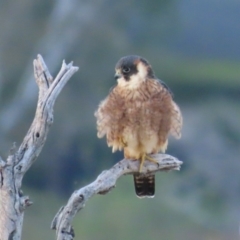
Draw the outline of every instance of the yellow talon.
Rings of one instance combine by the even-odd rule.
[[[158,164],[158,162],[156,160],[145,154],[144,153],[141,157],[140,162],[139,173],[141,173],[143,164],[146,159],[151,162]]]
[[[151,156],[146,155],[145,158],[150,161],[154,163],[158,164],[158,163],[155,159],[150,157]]]
[[[139,173],[141,173],[143,164],[145,160],[145,154],[141,156],[140,162]]]

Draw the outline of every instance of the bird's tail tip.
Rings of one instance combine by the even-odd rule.
[[[139,173],[133,174],[134,180],[135,191],[138,198],[153,198],[155,195],[155,175],[146,175]]]

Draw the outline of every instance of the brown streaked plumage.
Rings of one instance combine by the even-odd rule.
[[[146,60],[138,56],[127,56],[120,59],[116,65],[116,73],[115,77],[118,83],[112,90],[105,100],[101,102],[98,109],[95,113],[97,120],[98,137],[102,137],[106,135],[108,147],[112,147],[112,151],[120,150],[124,150],[124,157],[128,159],[141,160],[140,172],[145,159],[155,161],[147,155],[166,151],[168,140],[168,135],[171,134],[177,138],[181,138],[182,116],[179,108],[172,98],[172,94],[166,84],[156,78],[150,65]],[[149,176],[139,173],[134,175],[135,186],[136,194],[140,197],[153,197],[155,192],[154,185],[154,175]]]

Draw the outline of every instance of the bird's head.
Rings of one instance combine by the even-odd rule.
[[[116,72],[115,74],[115,78],[118,82],[118,85],[123,87],[132,88],[138,88],[138,86],[149,78],[154,78],[154,74],[150,64],[149,65],[148,61],[143,58],[139,56],[133,55],[129,55],[131,56],[126,56],[120,59],[117,63],[115,68]]]

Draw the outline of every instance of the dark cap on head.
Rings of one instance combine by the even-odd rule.
[[[151,66],[150,65],[147,60],[137,55],[128,55],[123,57],[118,61],[116,65],[116,69],[118,69],[126,65],[128,66],[135,65],[141,61],[143,63],[147,66]]]

